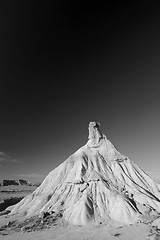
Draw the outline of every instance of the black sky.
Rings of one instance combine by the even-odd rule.
[[[21,159],[25,163],[18,168],[22,171],[24,166],[33,165],[28,170],[29,172],[40,163],[48,160],[48,165],[52,158],[57,165],[86,141],[88,122],[96,120],[101,122],[113,138],[117,139],[116,134],[117,128],[121,129],[123,124],[123,131],[129,133],[125,137],[134,133],[137,125],[138,132],[145,124],[146,117],[150,116],[151,126],[160,114],[158,110],[160,97],[159,85],[160,73],[160,24],[159,9],[149,1],[122,3],[111,2],[104,5],[96,3],[60,1],[41,1],[37,4],[33,1],[18,1],[4,0],[1,9],[0,68],[0,151],[8,154],[17,159]],[[133,128],[131,119],[140,119]],[[8,170],[8,165],[4,169],[5,175]],[[116,143],[125,142],[123,138]]]

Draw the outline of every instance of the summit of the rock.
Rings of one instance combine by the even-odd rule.
[[[83,147],[78,150],[84,149],[83,150],[83,151],[88,152],[86,151],[91,151],[95,153],[100,153],[104,158],[104,159],[108,160],[125,159],[125,156],[122,155],[107,138],[102,132],[100,129],[100,123],[96,122],[90,122],[89,125],[88,129],[89,131],[88,141],[85,146],[87,147],[85,150]]]
[[[99,145],[101,139],[103,139],[103,135],[101,131],[100,130],[100,124],[96,122],[90,122],[89,125],[88,130],[89,128],[89,133],[88,140],[89,138],[88,145],[92,145],[90,146],[95,147]]]
[[[89,122],[89,135],[87,143],[63,162],[55,169],[50,172],[39,187],[31,194],[27,196],[17,204],[8,208],[12,212],[9,214],[17,214],[29,216],[40,215],[47,212],[51,214],[53,212],[62,213],[65,220],[77,225],[83,225],[93,221],[98,222],[104,222],[109,221],[110,218],[116,221],[128,224],[136,222],[143,213],[142,209],[144,205],[149,209],[153,209],[160,213],[160,185],[155,182],[131,160],[121,154],[100,130],[100,124],[96,122]]]

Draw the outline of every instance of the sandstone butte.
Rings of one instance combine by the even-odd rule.
[[[7,210],[10,211],[9,215],[26,216],[26,218],[37,215],[42,216],[46,213],[52,214],[55,213],[61,213],[66,221],[76,225],[84,225],[92,222],[101,223],[105,223],[111,219],[124,224],[131,224],[137,222],[146,210],[160,213],[160,185],[157,183],[148,175],[138,167],[136,163],[120,153],[100,130],[100,124],[95,122],[90,122],[89,127],[89,135],[88,142],[47,175],[43,182],[35,191],[24,198],[18,204],[8,207]]]

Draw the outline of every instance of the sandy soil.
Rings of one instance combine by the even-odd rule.
[[[81,227],[68,224],[61,219],[56,222],[48,229],[30,232],[23,232],[23,227],[20,232],[16,232],[9,229],[9,228],[4,231],[0,231],[0,239],[11,240],[64,240],[98,240],[111,240],[115,239],[120,240],[144,240],[151,239],[147,237],[150,232],[150,225],[142,223],[138,223],[133,225],[126,226],[112,221],[105,225],[97,225],[94,223]],[[16,219],[14,216],[9,218],[8,219],[5,215],[0,217],[0,226],[1,226]]]

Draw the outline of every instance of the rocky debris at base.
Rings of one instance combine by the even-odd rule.
[[[156,216],[157,215],[153,216],[152,214],[152,220],[150,221],[143,222],[146,224],[150,226],[149,234],[148,235],[146,240],[160,240],[160,215]]]
[[[0,234],[6,234],[7,231],[9,233],[7,234],[14,232],[30,232],[43,230],[51,227],[52,226],[57,225],[58,220],[60,220],[61,219],[63,215],[61,213],[55,214],[57,213],[51,214],[47,214],[47,213],[42,216],[43,217],[36,216],[29,218],[21,222],[22,221],[10,221],[6,224],[1,227],[0,230]]]
[[[151,227],[150,234],[149,232],[147,240],[160,240],[160,229],[159,229],[155,227]]]

